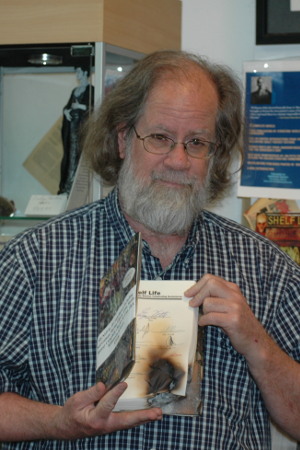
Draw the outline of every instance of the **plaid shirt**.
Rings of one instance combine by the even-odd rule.
[[[120,211],[116,190],[105,199],[65,214],[28,231],[15,239],[0,252],[1,281],[0,290],[0,391],[12,391],[29,398],[47,403],[62,405],[72,394],[90,387],[95,381],[95,370],[98,311],[99,281],[134,234]],[[226,335],[218,327],[207,327],[205,331],[205,371],[202,389],[203,409],[201,417],[165,416],[161,421],[100,437],[81,439],[73,442],[55,441],[40,441],[3,444],[3,449],[19,448],[143,450],[240,449],[270,449],[271,443],[268,415],[255,382],[249,373],[245,358],[236,352]],[[276,247],[257,234],[231,221],[205,211],[195,222],[185,245],[168,268],[162,270],[158,259],[152,256],[148,244],[144,243],[142,262],[142,279],[199,279],[204,273],[212,273],[238,284],[256,316],[281,347],[296,360],[300,361],[300,269]]]

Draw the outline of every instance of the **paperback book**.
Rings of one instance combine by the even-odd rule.
[[[194,281],[164,280],[140,280],[141,248],[141,237],[136,234],[100,283],[96,378],[110,388],[122,380],[126,380],[128,387],[116,405],[115,411],[143,409],[155,406],[160,406],[165,414],[198,415],[201,410],[201,383],[203,367],[203,331],[198,325],[199,309],[190,307],[188,298],[184,297],[184,291],[192,285]]]
[[[189,299],[183,296],[183,292],[192,285],[193,281],[157,280],[147,281],[141,280],[139,286],[136,325],[136,361],[127,379],[128,388],[117,403],[115,410],[127,410],[144,409],[153,406],[160,406],[165,414],[198,415],[201,410],[201,385],[203,361],[202,330],[198,325],[198,308],[189,307]]]

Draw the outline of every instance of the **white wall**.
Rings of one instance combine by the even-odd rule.
[[[182,0],[183,19],[182,24],[182,49],[205,55],[218,62],[228,65],[242,78],[243,61],[267,59],[279,59],[300,56],[300,45],[277,45],[255,46],[255,0]],[[248,200],[243,201],[236,197],[236,186],[230,196],[213,210],[218,213],[242,223],[242,213],[249,204]]]

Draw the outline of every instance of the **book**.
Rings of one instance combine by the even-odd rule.
[[[248,223],[250,229],[254,230],[262,234],[264,230],[263,225],[259,226],[265,222],[265,213],[282,213],[295,212],[300,211],[296,200],[277,199],[259,198],[247,210],[244,214],[244,216]],[[259,213],[262,216],[258,216]],[[259,217],[259,220],[256,219]]]
[[[274,242],[297,263],[300,264],[300,212],[278,213],[270,213],[266,212],[265,215],[265,224],[264,235],[269,239]]]
[[[105,384],[107,388],[111,388],[117,383],[126,378],[134,363],[135,359],[135,326],[137,306],[137,292],[140,275],[141,241],[140,233],[137,233],[130,241],[108,272],[100,281],[99,306],[96,370],[96,381],[101,381]]]
[[[139,284],[136,324],[136,361],[126,381],[129,386],[116,404],[115,411],[143,409],[155,406],[160,406],[165,414],[174,414],[199,415],[201,408],[201,399],[200,388],[202,376],[203,353],[202,342],[203,337],[198,322],[199,309],[190,307],[188,298],[184,297],[183,292],[192,285],[194,281],[166,280],[141,280]]]
[[[190,307],[188,298],[184,297],[184,291],[192,285],[195,281],[165,280],[140,280],[141,250],[141,237],[139,233],[134,236],[107,273],[100,282],[96,374],[96,381],[102,381],[109,389],[122,380],[126,380],[128,387],[115,407],[114,411],[142,409],[159,406],[165,414],[199,414],[201,409],[201,385],[203,362],[203,331],[198,325],[199,309]]]

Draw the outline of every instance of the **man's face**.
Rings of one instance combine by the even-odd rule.
[[[218,97],[214,86],[203,74],[201,83],[193,83],[187,80],[180,82],[169,80],[162,81],[153,89],[148,98],[143,115],[136,124],[137,133],[142,137],[155,133],[162,134],[178,142],[186,142],[194,138],[203,138],[209,141],[215,142],[215,125],[218,103]],[[149,183],[153,172],[163,174],[171,170],[197,180],[204,180],[207,172],[208,160],[192,158],[185,151],[183,145],[177,145],[168,155],[157,155],[149,153],[144,149],[142,141],[133,136],[132,147],[132,160],[135,168],[135,172],[138,177]],[[156,181],[169,189],[181,189],[181,183],[160,180]],[[126,147],[121,136],[120,139],[120,158],[126,158]]]
[[[208,171],[209,160],[192,158],[186,152],[182,144],[176,145],[172,151],[165,155],[151,154],[144,149],[143,142],[134,135],[130,144],[130,150],[126,144],[124,133],[119,133],[119,147],[120,157],[126,159],[123,167],[126,171],[131,170],[131,182],[139,183],[139,188],[146,197],[148,190],[153,204],[157,205],[157,213],[162,216],[165,209],[165,223],[168,219],[168,208],[173,211],[178,207],[178,213],[194,217],[199,206],[199,202],[196,198],[202,195],[204,201],[203,189]],[[204,74],[194,82],[185,78],[180,81],[168,79],[159,82],[150,93],[142,115],[135,126],[138,134],[142,137],[152,134],[159,134],[171,138],[176,142],[186,142],[195,138],[202,138],[212,142],[215,142],[215,124],[218,105],[218,99],[216,89]],[[194,197],[190,212],[184,212],[183,205],[193,193]],[[123,169],[121,176],[124,191],[126,173]],[[136,190],[131,194],[139,198],[140,192]],[[130,152],[130,167],[126,166],[129,160],[126,152]],[[149,208],[150,200],[148,206],[144,208],[144,216]],[[127,179],[127,191],[129,182]],[[130,215],[131,211],[125,211]],[[142,216],[138,219],[142,222]],[[167,225],[161,225],[162,229]],[[135,214],[139,214],[137,210]]]

